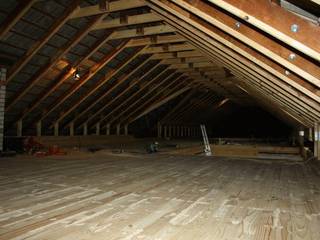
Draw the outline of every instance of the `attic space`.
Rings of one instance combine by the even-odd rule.
[[[147,240],[282,240],[293,239],[320,240],[320,0],[9,0],[0,0],[0,240],[98,240],[102,239]]]

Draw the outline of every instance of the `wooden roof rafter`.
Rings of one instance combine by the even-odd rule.
[[[153,6],[152,4],[151,7],[153,7],[155,11],[158,11],[158,13],[162,14],[163,17],[165,17],[167,22],[168,22],[168,19],[170,23],[172,23],[172,19],[174,18],[170,17],[169,13],[165,12],[164,14],[164,11],[158,8]],[[189,33],[192,32],[192,33],[197,32],[197,29],[193,29],[188,31]],[[176,29],[181,33],[181,29],[175,26],[173,22],[172,26],[177,28]],[[184,36],[190,40],[191,37],[191,41],[193,37],[192,36],[188,38],[187,34],[185,35]],[[184,24],[179,23],[179,27],[180,26]],[[203,39],[202,42],[200,43],[203,43]],[[190,19],[189,22],[190,24]],[[274,69],[273,70],[274,72]]]

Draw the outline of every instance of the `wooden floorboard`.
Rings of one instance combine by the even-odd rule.
[[[93,154],[78,154],[53,158],[41,158],[21,157],[0,159],[0,240],[18,239],[43,240],[48,239],[69,240],[136,239],[157,240],[176,239],[180,240],[197,239],[255,240],[266,239],[278,240],[287,239],[320,239],[320,165],[272,161],[258,161],[195,156],[124,154],[117,155],[102,152]]]

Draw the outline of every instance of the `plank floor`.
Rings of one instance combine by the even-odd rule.
[[[6,159],[0,159],[0,240],[16,239],[95,240],[129,239],[164,240],[168,239],[183,240],[226,240],[241,239],[245,240],[276,239],[320,239],[320,167],[315,164],[304,165],[275,162],[262,162],[245,160],[210,158],[197,156],[141,155],[122,154],[118,156],[102,153],[59,157],[55,159],[44,158],[32,159],[27,157]]]

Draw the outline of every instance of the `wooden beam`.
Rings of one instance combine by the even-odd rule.
[[[128,46],[125,45],[129,42],[128,41],[124,41],[104,57],[101,61],[97,63],[87,71],[87,73],[82,76],[66,93],[61,96],[48,108],[44,111],[39,119],[39,120],[43,120],[46,117],[52,112],[56,109],[67,99],[73,94],[88,81],[99,71],[107,64],[118,54],[124,49]]]
[[[132,102],[135,96],[136,96],[140,93],[141,93],[149,86],[151,86],[151,84],[156,84],[157,80],[161,79],[159,83],[155,86],[159,86],[162,83],[167,81],[167,80],[171,78],[176,74],[177,74],[176,71],[170,71],[170,70],[163,73],[164,72],[162,72],[151,80],[146,83],[137,91],[124,101],[122,102],[105,115],[102,119],[102,122],[110,118],[108,117],[112,117],[112,121],[108,120],[109,123],[113,122],[118,118],[111,116],[123,107],[125,104],[130,103],[131,106],[137,102]],[[170,74],[163,78],[162,79],[162,75],[166,75],[168,72],[172,72]],[[121,112],[119,116],[125,112]]]
[[[188,33],[193,34],[198,31],[193,29],[192,30],[188,30]],[[209,42],[212,43],[217,43],[213,41],[212,40],[211,38],[209,41],[208,39],[208,44]],[[271,70],[272,73],[276,72],[273,68],[269,68],[268,70],[272,69]],[[225,39],[221,39],[221,41],[225,43],[226,42],[228,42]],[[196,42],[200,42],[204,43],[203,42],[202,40],[196,40]],[[232,47],[233,49],[237,48],[237,46],[233,45]],[[184,23],[179,22],[179,26],[180,26]],[[297,84],[296,86],[300,87],[301,90],[301,86]],[[219,46],[217,47],[220,48],[223,46],[221,45]],[[166,17],[171,17],[167,15],[166,15]],[[223,51],[225,51],[225,48],[223,48]],[[250,56],[247,57],[250,59]],[[189,18],[189,22],[191,22],[190,20]],[[224,54],[223,52],[222,57]],[[205,31],[208,32],[208,31],[209,30]],[[185,37],[189,38],[186,36],[185,36]],[[289,81],[288,81],[289,83],[291,82]],[[305,92],[305,91],[306,90],[302,91]],[[251,58],[252,60],[252,55]],[[257,61],[259,61],[258,59]],[[286,78],[285,80],[287,80]],[[313,97],[315,97],[314,95]],[[256,60],[255,61],[256,63]]]
[[[90,17],[88,16],[98,15],[104,13],[114,12],[119,11],[127,10],[129,9],[143,7],[147,5],[143,2],[145,1],[137,0],[129,0],[131,1],[123,0],[119,0],[115,1],[109,2],[109,7],[106,11],[102,11],[100,8],[99,4],[92,6],[85,7],[79,8],[75,11],[71,18]]]
[[[177,97],[185,92],[191,88],[187,86],[183,88],[165,97],[165,98],[149,107],[147,109],[137,116],[131,119],[129,117],[128,123],[134,122],[136,120],[147,114],[152,111],[160,107],[173,99]],[[138,111],[137,109],[136,111]]]
[[[92,120],[99,115],[106,109],[127,93],[137,82],[132,82],[135,83],[130,86],[130,87],[123,91],[101,108],[97,111],[96,112],[91,114],[89,118],[84,121],[87,123]],[[160,63],[157,63],[147,71],[140,77],[139,77],[138,81],[142,80],[146,77],[156,69],[160,66]],[[80,128],[82,127],[84,123],[83,123],[79,125],[78,128]],[[157,76],[153,79],[155,80]],[[149,81],[152,82],[152,81],[153,80]],[[112,114],[112,112],[109,113]],[[161,74],[160,72],[159,75]],[[102,121],[104,120],[103,118]]]
[[[270,38],[269,38],[257,31],[243,24],[239,29],[235,29],[235,25],[236,19],[216,9],[202,1],[195,1],[192,5],[182,0],[172,0],[177,4],[193,14],[197,15],[200,18],[208,22],[212,25],[226,32],[235,38],[248,45],[260,53],[270,58],[284,67],[300,76],[316,86],[320,86],[320,72],[318,66],[298,52],[290,50]],[[294,54],[294,59],[290,60],[290,54]],[[188,15],[191,19],[192,16]]]
[[[130,103],[126,108],[126,109],[122,111],[115,117],[110,121],[109,122],[111,123],[119,119],[120,122],[130,123],[131,121],[130,117],[139,111],[147,106],[151,103],[160,95],[160,97],[165,90],[177,91],[177,89],[181,89],[181,87],[185,84],[185,80],[186,76],[172,74],[170,75],[153,86],[140,96],[135,101]]]
[[[310,24],[307,20],[301,18],[287,11],[277,4],[273,4],[269,1],[265,0],[259,1],[249,0],[208,0],[212,3],[222,8],[258,28],[262,30],[292,47],[293,47],[320,62],[320,45],[317,36],[320,36],[320,30],[318,26],[314,24]],[[293,31],[295,26],[297,26],[297,32]]]
[[[52,26],[50,26],[46,34],[42,37],[29,48],[24,55],[24,56],[20,57],[19,59],[9,71],[8,76],[8,81],[10,82],[19,71],[29,62],[32,58],[48,41],[69,19],[73,12],[79,4],[80,0],[77,0],[72,2],[68,7],[64,13],[56,20]]]
[[[168,45],[156,46],[152,46],[148,47],[145,51],[145,53],[154,53],[171,52],[183,51],[192,50],[196,50],[196,48],[188,43],[183,43],[179,44]]]
[[[5,20],[3,22],[0,27],[0,40],[4,40],[7,34],[10,30],[11,28],[15,26],[18,21],[27,13],[32,6],[37,0],[23,0],[25,1],[20,1],[16,7],[13,11],[14,12],[9,13]]]
[[[85,56],[77,58],[79,59],[71,66],[67,66],[67,67],[54,83],[52,84],[41,93],[38,98],[29,105],[23,112],[19,117],[18,119],[22,119],[25,117],[32,111],[49,96],[53,93],[68,79],[73,75],[76,69],[80,66],[88,59],[98,50],[109,40],[110,33],[107,33],[99,40],[88,50],[88,54]]]
[[[117,89],[120,85],[126,82],[131,77],[135,74],[142,70],[143,66],[144,66],[144,62],[146,62],[151,57],[144,59],[136,69],[127,74],[128,73],[123,74],[119,79],[117,79],[116,83],[100,96],[92,102],[84,109],[80,111],[82,112],[78,114],[69,122],[75,122],[83,116],[90,113],[87,113],[100,102],[113,92],[113,90]],[[136,81],[134,80],[133,79],[131,83],[130,81],[130,85],[132,84],[136,84]],[[68,125],[67,123],[66,126]]]
[[[123,60],[116,68],[117,69],[112,70],[106,74],[106,75],[90,88],[88,92],[84,93],[78,100],[77,102],[76,102],[66,110],[63,111],[55,121],[55,122],[59,122],[61,121],[73,111],[80,106],[81,102],[82,103],[109,81],[117,74],[122,70],[143,51],[146,47],[145,45],[145,47],[141,47],[128,57]]]
[[[125,16],[125,21],[122,20],[122,16],[111,19],[105,20],[96,25],[93,29],[94,30],[104,29],[117,28],[126,26],[142,24],[163,21],[161,18],[156,15],[152,13],[144,13],[142,14]]]
[[[175,32],[170,26],[166,25],[159,25],[157,26],[145,27],[141,28],[142,32],[138,32],[139,28],[129,29],[124,30],[120,30],[115,32],[111,35],[111,39],[118,39],[131,38],[144,36],[162,34],[169,33],[173,33]]]
[[[7,111],[17,103],[28,91],[46,75],[52,67],[56,65],[61,58],[67,53],[68,53],[71,48],[73,47],[83,39],[91,30],[94,25],[101,20],[104,16],[96,16],[89,22],[87,26],[80,30],[63,48],[58,51],[56,55],[52,57],[49,62],[40,68],[28,82],[26,86],[23,87],[12,99],[8,104],[6,108],[6,112]]]
[[[184,106],[190,99],[191,98],[193,97],[196,92],[196,89],[192,89],[189,93],[185,95],[183,99],[181,99],[179,103],[170,110],[159,122],[160,124],[165,123],[168,118],[176,111],[180,108]]]
[[[171,35],[162,35],[148,36],[140,38],[135,38],[130,40],[129,45],[130,46],[139,46],[143,45],[160,44],[167,43],[165,44],[181,42],[186,42],[187,40],[183,37],[179,35],[173,34]]]

